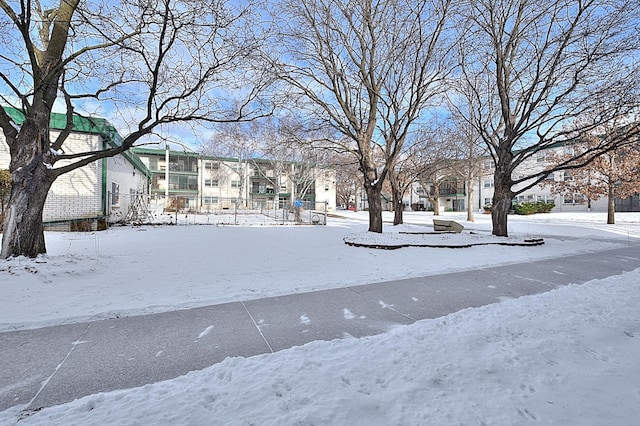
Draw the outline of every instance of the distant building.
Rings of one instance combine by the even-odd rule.
[[[512,202],[516,203],[542,201],[554,204],[553,212],[607,212],[608,200],[606,196],[590,202],[590,206],[585,198],[579,194],[552,194],[552,182],[570,178],[570,173],[561,171],[550,174],[545,181],[519,194]],[[467,196],[468,190],[464,179],[453,177],[449,177],[440,183],[439,203],[441,211],[465,211],[467,207]],[[491,160],[485,158],[480,165],[481,172],[474,180],[472,205],[474,210],[483,210],[484,206],[491,205],[494,193],[494,166]],[[403,200],[406,209],[421,210],[433,210],[433,206],[430,202],[427,194],[434,196],[433,185],[428,182],[426,189],[420,183],[414,183]],[[522,175],[529,175],[542,170],[549,165],[550,151],[558,152],[564,148],[559,146],[541,152],[534,158],[530,158],[518,167],[514,174],[514,178],[518,178],[518,172]],[[629,211],[640,211],[639,195],[635,195],[626,199],[615,199],[616,212]],[[515,188],[526,186],[526,181]]]
[[[587,200],[579,194],[552,194],[552,182],[568,178],[569,172],[560,171],[550,174],[542,183],[531,188],[516,196],[512,202],[516,203],[541,201],[554,204],[553,212],[585,212],[589,211]],[[478,208],[491,204],[494,192],[494,169],[492,161],[486,161],[482,168],[483,173],[478,180],[476,191]],[[528,175],[542,170],[549,165],[549,150],[557,151],[563,148],[556,148],[545,151],[541,151],[536,158],[530,158],[517,168],[513,178],[518,178],[518,171],[521,171],[522,175]],[[607,212],[607,197],[603,197],[590,203],[590,211],[597,212]],[[514,187],[516,188],[527,185],[526,181]]]
[[[190,210],[200,212],[234,209],[249,210],[265,210],[289,208],[298,200],[305,202],[305,206],[315,209],[324,206],[330,211],[336,208],[336,194],[335,171],[294,162],[286,162],[263,159],[253,159],[241,161],[239,159],[208,156],[190,152],[138,147],[131,149],[151,172],[150,192],[153,205],[163,205],[168,209]]]

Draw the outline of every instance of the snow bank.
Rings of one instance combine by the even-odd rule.
[[[524,297],[479,308],[469,309],[435,320],[426,320],[374,337],[313,343],[272,354],[246,358],[230,358],[215,366],[172,380],[129,390],[91,396],[61,406],[45,409],[22,421],[20,425],[88,425],[107,424],[130,425],[148,424],[161,425],[429,425],[474,424],[509,425],[536,423],[542,424],[635,425],[640,414],[640,383],[637,366],[640,353],[640,269],[623,275],[557,289],[545,294]]]

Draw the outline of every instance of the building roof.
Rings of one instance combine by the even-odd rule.
[[[196,157],[201,160],[219,161],[226,162],[239,162],[239,158],[225,157],[221,157],[186,151],[169,150],[171,155],[178,155]],[[133,147],[132,151],[139,155],[145,155],[164,156],[166,150],[162,148]],[[272,159],[255,157],[247,158],[248,161],[264,164],[270,164],[276,161]],[[297,161],[292,161],[282,161],[283,164],[294,164],[292,165],[307,164]]]
[[[174,155],[178,155],[196,157],[199,159],[204,160],[220,161],[229,162],[239,162],[239,159],[235,158],[225,157],[219,157],[207,155],[195,152],[183,151],[169,150],[170,154]],[[134,147],[133,150],[136,154],[143,155],[147,155],[164,156],[167,149],[160,148]]]
[[[109,123],[106,119],[97,117],[90,117],[74,114],[73,119],[73,132],[78,133],[93,134],[99,136],[111,146],[121,146],[123,139],[114,126]],[[121,153],[134,167],[142,172],[147,176],[151,176],[151,172],[139,158],[135,153],[127,152]],[[67,118],[65,114],[52,112],[50,118],[50,128],[57,130],[65,130]],[[3,106],[4,109],[14,122],[15,124],[20,125],[24,122],[25,118],[24,114],[21,110],[11,107]]]

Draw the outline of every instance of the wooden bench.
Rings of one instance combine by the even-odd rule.
[[[434,231],[443,232],[441,231],[450,232],[461,233],[464,228],[464,226],[456,222],[451,220],[433,219]]]

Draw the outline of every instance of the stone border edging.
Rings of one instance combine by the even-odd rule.
[[[515,246],[539,246],[544,244],[544,240],[541,238],[534,238],[526,239],[522,242],[484,242],[452,245],[436,244],[401,244],[393,245],[377,244],[359,243],[351,241],[347,241],[346,238],[342,240],[349,246],[358,247],[378,249],[391,250],[399,249],[405,247],[443,248],[450,248],[454,249],[461,248],[469,248],[475,246],[492,245]],[[428,232],[424,233],[413,233],[416,234],[432,234],[453,233],[451,232]]]

